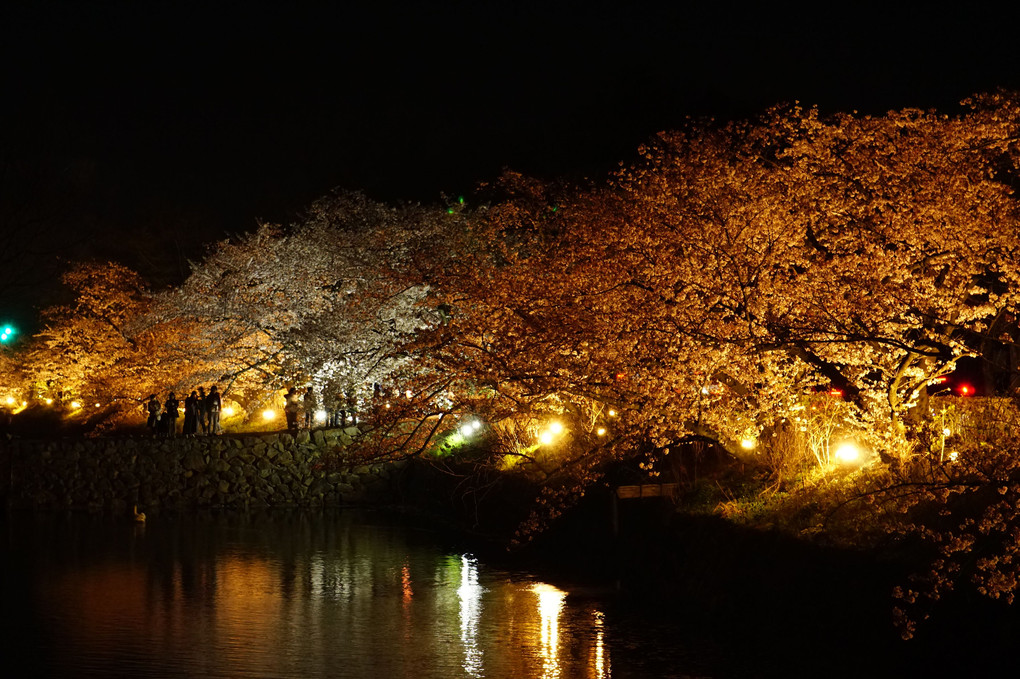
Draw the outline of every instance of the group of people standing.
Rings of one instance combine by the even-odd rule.
[[[186,436],[195,435],[200,431],[206,435],[215,435],[221,432],[219,421],[222,408],[222,399],[217,386],[213,385],[207,395],[203,386],[192,392],[184,400],[184,419],[181,433]],[[162,406],[154,393],[146,401],[146,410],[148,414],[147,426],[154,434],[172,438],[176,436],[181,404],[172,390]]]
[[[315,423],[316,415],[319,411],[319,401],[311,385],[303,393],[292,387],[286,392],[284,409],[288,430],[297,430],[302,419],[304,428],[311,428]],[[355,400],[352,392],[342,399],[339,395],[327,393],[322,425],[329,427],[346,427],[349,420],[350,424],[357,424],[357,418],[355,410]]]

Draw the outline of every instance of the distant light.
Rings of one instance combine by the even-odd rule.
[[[413,392],[411,389],[407,389],[405,393],[405,395],[407,399],[411,399],[413,396]]]
[[[829,393],[831,396],[838,397],[842,397],[843,393],[843,391],[839,389],[830,389]]]
[[[325,410],[320,409],[315,411],[314,416],[315,420],[319,422],[323,422],[326,420],[327,414]]]
[[[385,403],[385,407],[386,409],[390,409],[391,407],[390,403],[386,402],[388,403]]]
[[[8,396],[6,399],[6,403],[9,405],[14,405],[16,401],[15,400],[12,396]]]
[[[476,420],[471,423],[471,427],[472,431],[476,431],[480,429],[482,425],[480,421]]]
[[[960,386],[960,392],[962,396],[967,396],[973,393],[973,388],[968,385],[964,384]]]
[[[847,441],[840,444],[835,453],[836,460],[837,459],[844,462],[853,462],[858,460],[860,456],[860,451],[855,443]]]
[[[540,442],[544,445],[548,445],[552,443],[553,439],[553,435],[550,431],[545,431],[541,433],[539,438]]]
[[[959,452],[957,451],[951,451],[948,456],[950,460],[954,462],[958,460],[959,456]]]
[[[749,450],[753,449],[756,445],[756,441],[751,438],[743,438],[740,442],[741,448],[746,449],[744,450]]]
[[[47,405],[52,405],[53,401],[53,399],[51,398],[46,398],[45,401]]]
[[[950,429],[948,428],[944,428],[942,432],[944,437],[949,437],[952,433]]]
[[[554,435],[561,434],[564,430],[563,425],[557,421],[552,421],[549,426],[549,431]]]
[[[703,386],[700,391],[701,391],[701,394],[706,395],[710,394],[710,390],[708,386]]]
[[[606,428],[602,427],[599,427],[596,432],[598,436],[605,436],[607,432]]]
[[[466,437],[470,435],[474,430],[471,423],[465,423],[460,427],[459,431],[462,436]]]
[[[79,401],[72,401],[70,405],[71,409],[79,409],[83,406],[82,405]]]
[[[276,418],[276,412],[271,409],[267,409],[262,412],[262,416],[265,421],[270,421]]]
[[[230,406],[225,406],[222,411],[223,416],[228,417],[234,416],[235,412],[234,408]]]
[[[613,409],[610,409],[608,412],[608,416],[611,417],[615,417],[617,416],[617,412]]]
[[[101,407],[101,404],[97,402],[97,403],[94,404],[94,407],[98,408]],[[23,404],[24,406],[24,403]]]

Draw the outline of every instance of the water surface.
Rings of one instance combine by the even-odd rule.
[[[453,547],[439,533],[376,513],[327,511],[151,517],[146,524],[80,515],[8,518],[4,580],[5,658],[8,666],[23,667],[20,676],[101,677],[412,677],[416,679],[463,677],[705,677],[714,650],[701,642],[695,651],[666,625],[615,611],[608,596],[489,565],[468,551]]]

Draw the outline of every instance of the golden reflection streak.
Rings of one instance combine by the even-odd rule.
[[[413,590],[411,584],[409,565],[405,563],[402,568],[402,588],[403,600],[405,607],[410,603],[413,596]]]
[[[559,632],[559,618],[565,602],[566,592],[545,583],[535,583],[531,589],[538,597],[538,606],[540,618],[540,652],[543,662],[542,679],[555,679],[561,676],[561,669],[558,658]]]
[[[611,676],[611,669],[608,656],[605,650],[604,639],[604,614],[600,611],[595,611],[593,624],[595,628],[595,643],[593,663],[594,676],[598,679],[609,679]]]
[[[478,569],[477,562],[464,555],[462,557],[461,581],[458,593],[460,600],[461,641],[464,647],[464,656],[463,668],[470,677],[482,677],[483,666],[481,650],[478,644],[478,627],[480,615],[480,600],[482,589],[478,583]]]

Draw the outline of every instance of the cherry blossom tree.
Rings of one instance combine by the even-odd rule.
[[[210,359],[207,379],[225,381],[230,388],[255,401],[290,383],[312,381],[325,390],[353,394],[363,402],[374,383],[384,383],[401,360],[399,344],[426,320],[416,304],[426,290],[425,260],[442,255],[444,222],[439,211],[410,206],[395,208],[375,203],[358,194],[334,194],[315,203],[302,221],[287,227],[263,224],[255,233],[220,244],[196,267],[184,285],[161,298],[160,319],[180,319],[194,326],[197,352]]]
[[[582,468],[581,484],[591,481],[599,464],[629,450],[665,451],[689,433],[707,433],[733,448],[740,439],[766,438],[795,418],[806,393],[834,387],[847,400],[844,433],[863,439],[888,460],[903,460],[919,452],[910,430],[925,418],[926,385],[974,350],[966,338],[983,333],[994,314],[1016,306],[1017,210],[1011,187],[1016,157],[1018,110],[1015,98],[1004,94],[977,98],[956,118],[912,109],[877,117],[843,114],[824,119],[814,109],[778,108],[755,121],[691,126],[687,131],[661,134],[611,184],[552,197],[541,183],[511,177],[513,196],[469,215],[472,241],[485,244],[458,260],[430,290],[429,304],[451,310],[449,324],[435,328],[419,353],[457,403],[446,409],[422,409],[429,418],[476,412],[493,424],[529,422],[536,439],[542,424],[555,417],[568,420],[572,441],[545,462],[542,447],[516,445],[518,456],[552,473]],[[494,460],[505,462],[506,449],[496,446]],[[416,427],[412,431],[429,435],[442,429]]]
[[[29,391],[52,398],[63,392],[66,397],[99,404],[115,416],[130,413],[147,394],[177,388],[191,363],[184,344],[186,328],[155,324],[149,319],[153,298],[144,280],[136,273],[117,263],[87,263],[74,266],[62,279],[74,298],[70,304],[48,309],[44,315],[44,327],[19,353],[23,375],[31,384]]]

